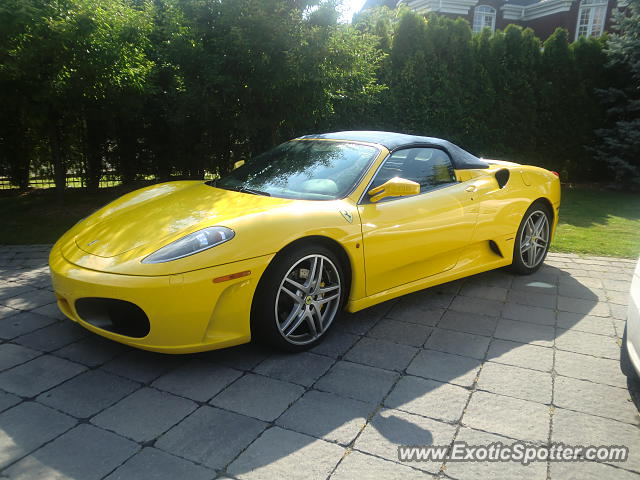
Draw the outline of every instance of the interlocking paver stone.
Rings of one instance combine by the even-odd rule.
[[[351,349],[344,357],[347,360],[354,362],[391,370],[396,370],[401,371],[405,369],[415,355],[418,349],[410,346],[381,340],[364,337],[356,344]]]
[[[235,382],[211,400],[210,404],[266,421],[273,421],[278,417],[296,400],[304,393],[304,388],[298,385],[255,374],[247,374]]]
[[[502,312],[502,316],[509,319],[546,325],[555,325],[556,321],[555,315],[555,311],[551,309],[542,307],[516,304],[514,303],[506,303]]]
[[[25,402],[0,414],[0,468],[5,467],[16,460],[22,457],[76,425],[76,420],[52,409],[33,402]]]
[[[87,418],[110,406],[137,389],[139,385],[133,381],[97,370],[92,370],[79,375],[72,379],[36,397],[39,402],[65,412],[79,418]]]
[[[584,332],[569,330],[559,330],[556,340],[556,347],[560,350],[564,350],[601,357],[613,359],[618,359],[620,348],[614,337],[610,337]]]
[[[548,348],[522,343],[497,339],[493,339],[487,355],[487,359],[494,362],[534,369],[544,371],[550,371],[553,364],[553,350]]]
[[[440,328],[459,331],[478,335],[491,336],[494,331],[499,318],[497,317],[453,311],[447,311],[437,326]]]
[[[89,336],[77,342],[68,345],[52,352],[56,356],[68,359],[91,367],[95,367],[103,364],[126,351],[127,348],[121,344],[108,340],[98,336]]]
[[[42,354],[41,352],[25,347],[19,345],[7,344],[9,343],[0,345],[0,370],[5,370],[26,362]]]
[[[130,350],[129,352],[106,363],[101,368],[111,373],[126,377],[139,382],[144,383],[150,382],[170,370],[180,365],[186,361],[184,357],[172,355],[165,355],[152,353],[139,350]]]
[[[15,342],[34,349],[48,352],[57,349],[76,341],[87,335],[87,331],[78,325],[72,322],[56,322],[56,323],[19,337],[14,340]]]
[[[0,387],[7,391],[25,397],[32,397],[69,379],[86,370],[85,366],[49,355],[43,355],[39,357],[0,373]]]
[[[170,479],[201,480],[211,480],[215,477],[215,472],[185,460],[153,448],[145,448],[135,455],[106,478],[106,480],[156,480],[164,478]]]
[[[496,338],[530,344],[550,347],[553,346],[555,335],[555,329],[553,326],[537,324],[524,321],[520,321],[505,319],[501,319],[498,324],[494,335]]]
[[[90,421],[94,424],[139,442],[146,442],[158,436],[176,424],[196,408],[196,404],[189,400],[148,388],[144,388],[137,391],[100,413]]]
[[[467,389],[454,385],[412,376],[403,376],[386,399],[385,406],[423,415],[433,418],[448,421],[455,421],[460,418],[470,393]]]
[[[480,361],[473,358],[431,350],[423,350],[418,353],[406,370],[408,374],[463,386],[470,387],[473,383],[481,365]]]
[[[487,390],[491,392],[546,404],[551,403],[552,391],[552,378],[550,373],[543,372],[491,362],[487,362],[483,367],[478,380],[478,389]]]
[[[436,328],[431,335],[425,344],[426,348],[444,352],[468,356],[474,358],[483,359],[490,341],[490,337],[482,336],[455,331]]]
[[[7,471],[10,478],[18,480],[49,480],[53,478],[61,478],[91,480],[98,480],[114,469],[137,451],[140,447],[133,442],[112,433],[87,424],[81,424],[12,466]]]
[[[339,361],[334,365],[330,371],[314,385],[317,389],[334,393],[347,397],[358,399],[366,402],[377,403],[387,394],[396,381],[399,376],[397,373],[355,363],[343,361]]]
[[[231,412],[207,406],[202,406],[158,439],[155,446],[163,450],[215,469],[221,469],[230,462],[263,432],[267,424],[259,420]]]
[[[368,333],[368,336],[388,341],[411,346],[418,347],[424,344],[432,329],[428,327],[420,325],[386,319],[379,321]]]
[[[217,394],[231,383],[242,375],[242,372],[228,367],[197,360],[193,360],[171,371],[155,380],[152,384],[156,388],[198,401],[202,402],[207,401]]]
[[[285,478],[293,480],[301,479],[324,479],[328,477],[344,454],[344,449],[337,445],[309,436],[275,427],[268,430],[243,452],[228,468],[228,472],[238,478],[251,480],[281,478]]]
[[[57,321],[53,318],[32,312],[23,312],[16,310],[12,310],[8,313],[15,312],[15,314],[7,316],[7,318],[0,317],[0,338],[7,339],[12,339],[21,335],[40,329],[56,322]],[[0,307],[0,316],[2,312],[2,307]]]
[[[375,405],[339,396],[335,394],[316,391],[309,391],[286,411],[276,422],[280,426],[316,437],[337,442],[345,445],[351,442],[364,426],[368,417],[376,407]]]
[[[381,457],[394,461],[398,461],[398,446],[407,446],[448,445],[453,439],[457,428],[453,425],[449,424],[402,411],[393,409],[383,409],[375,415],[371,421],[364,429],[355,442],[354,448]],[[442,461],[422,461],[411,464],[410,466],[438,474]]]
[[[462,423],[467,426],[516,439],[535,442],[545,442],[548,437],[550,418],[549,407],[543,404],[485,392],[477,391],[472,396],[468,406],[462,419]]]
[[[360,338],[359,336],[342,332],[336,332],[332,330],[327,333],[327,338],[321,343],[311,350],[314,353],[329,356],[335,358],[339,357],[345,354]]]
[[[309,387],[334,364],[334,360],[325,356],[305,352],[296,354],[278,354],[268,358],[259,364],[254,370],[257,373],[284,381],[295,383]]]
[[[331,480],[351,480],[355,479],[370,480],[378,480],[382,479],[391,480],[427,480],[434,478],[410,467],[354,451],[347,454],[331,476]]]
[[[575,353],[566,351],[557,350],[555,360],[555,370],[559,375],[592,381],[593,382],[625,388],[627,387],[627,379],[620,370],[620,366],[619,361]]]

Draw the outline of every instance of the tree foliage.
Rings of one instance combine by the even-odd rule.
[[[565,178],[583,180],[609,173],[584,146],[593,146],[593,130],[608,127],[594,94],[621,77],[611,70],[633,62],[624,25],[607,48],[617,65],[605,69],[604,40],[582,39],[570,44],[565,30],[559,30],[542,45],[532,32],[512,25],[503,31],[472,34],[467,22],[429,14],[426,18],[403,8],[374,7],[356,15],[353,24],[339,24],[334,0],[4,0],[0,7],[0,176],[8,176],[14,185],[26,188],[33,173],[55,178],[57,187],[63,190],[67,174],[81,176],[85,185],[95,189],[106,170],[127,184],[141,178],[201,177],[226,171],[237,161],[300,134],[341,129],[382,129],[445,137],[483,156],[534,163],[561,171]],[[609,94],[637,99],[639,92],[621,88]],[[617,128],[629,119],[628,113],[616,113]],[[616,158],[632,167],[627,152]],[[609,134],[614,149],[616,135]]]

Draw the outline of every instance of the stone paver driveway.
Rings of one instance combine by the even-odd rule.
[[[308,354],[284,355],[252,345],[190,356],[167,356],[134,350],[87,333],[57,312],[46,266],[47,246],[0,247],[0,472],[11,478],[137,479],[288,478],[488,478],[565,479],[638,478],[640,470],[640,435],[637,412],[617,363],[633,261],[551,254],[545,266],[532,277],[515,277],[502,271],[491,272],[408,296],[340,319],[326,342]],[[539,444],[551,442],[593,445],[628,445],[631,453],[627,463],[535,463],[525,467],[515,463],[399,463],[396,445],[451,444],[455,439],[475,444],[521,440]]]

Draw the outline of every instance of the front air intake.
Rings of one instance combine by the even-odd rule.
[[[115,299],[87,297],[88,298],[81,298],[75,301],[75,308],[78,315],[82,320],[98,328],[125,336],[137,338],[145,337],[150,332],[150,324],[147,315],[139,306],[127,301]]]

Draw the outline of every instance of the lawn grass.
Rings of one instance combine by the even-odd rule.
[[[552,251],[635,258],[640,254],[640,194],[626,193],[584,188],[571,188],[564,186],[559,225],[552,246]],[[89,192],[79,189],[69,189],[60,201],[52,190],[36,190],[18,195],[0,195],[0,244],[25,244],[52,243],[77,221],[129,190],[125,187],[102,188],[97,192]]]
[[[635,258],[640,255],[640,193],[627,193],[587,188],[571,188],[564,186],[562,192],[562,200],[557,231],[551,249],[552,251]]]

